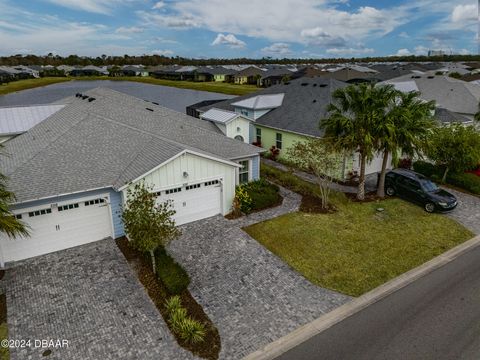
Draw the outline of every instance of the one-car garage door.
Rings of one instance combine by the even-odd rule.
[[[162,202],[169,200],[173,200],[173,207],[176,212],[174,218],[177,225],[180,225],[209,217],[222,213],[221,209],[222,199],[221,184],[219,180],[209,181],[170,189],[160,192],[157,201]]]
[[[68,248],[103,239],[112,235],[111,217],[108,202],[108,195],[77,199],[72,201],[46,205],[39,207],[22,210],[14,211],[17,217],[30,226],[31,237],[12,239],[3,236],[0,240],[0,244],[4,262],[16,261]]]

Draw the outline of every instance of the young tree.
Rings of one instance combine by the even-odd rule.
[[[367,161],[372,159],[378,146],[375,136],[374,127],[379,118],[383,117],[386,108],[385,103],[389,101],[388,96],[392,96],[385,87],[376,87],[372,84],[363,83],[358,85],[351,85],[345,88],[337,89],[333,94],[333,101],[328,107],[329,117],[321,120],[320,124],[320,128],[325,130],[325,138],[337,149],[347,152],[358,152],[360,156],[360,172],[357,199],[364,200],[365,196],[365,173]]]
[[[461,172],[474,167],[480,162],[480,134],[473,125],[465,126],[459,123],[454,123],[448,126],[445,126],[434,129],[430,137],[426,152],[427,157],[436,163],[436,165],[443,166],[444,170],[442,181],[445,182],[449,172]]]
[[[122,217],[126,233],[132,246],[139,251],[146,252],[150,254],[152,262],[153,272],[156,273],[156,267],[154,253],[158,247],[167,245],[171,241],[180,235],[180,231],[176,226],[172,217],[175,213],[170,202],[157,203],[155,194],[151,192],[151,188],[147,187],[143,182],[139,182],[132,187],[127,192],[127,197],[126,206],[123,212]]]
[[[341,167],[341,162],[342,156],[337,152],[333,151],[329,144],[321,139],[311,139],[301,142],[296,142],[293,146],[288,149],[287,153],[288,159],[296,163],[301,168],[309,170],[316,176],[317,184],[319,187],[322,205],[322,209],[327,209],[329,204],[329,198],[331,191],[330,186],[332,182],[338,174],[338,171]]]
[[[409,156],[420,155],[423,146],[434,125],[431,114],[435,107],[435,103],[422,101],[419,97],[419,92],[414,92],[404,93],[396,90],[388,84],[387,92],[394,92],[388,98],[389,101],[385,103],[386,109],[385,116],[378,118],[378,121],[374,128],[376,137],[378,142],[378,152],[383,154],[382,168],[380,174],[377,190],[377,195],[382,198],[386,195],[384,191],[386,171],[388,164],[389,157],[391,156],[394,164],[398,163],[398,156],[400,152]]]

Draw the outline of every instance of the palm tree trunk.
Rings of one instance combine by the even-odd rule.
[[[446,180],[449,169],[448,165],[445,169],[442,179],[442,183],[446,183]]]
[[[361,156],[361,160],[360,173],[357,197],[358,200],[363,201],[365,198],[365,178],[366,158],[365,156],[362,152]]]
[[[381,171],[378,184],[377,187],[377,196],[381,198],[385,198],[385,180],[387,164],[388,164],[389,152],[385,149],[384,153]]]

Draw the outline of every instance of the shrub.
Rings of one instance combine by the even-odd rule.
[[[243,184],[236,187],[233,207],[235,212],[239,211],[246,214],[250,213],[252,209],[252,200],[246,189],[246,184]]]
[[[273,145],[269,150],[270,152],[270,158],[275,161],[276,161],[279,156],[280,152],[280,149]]]
[[[414,171],[424,175],[425,176],[429,177],[433,177],[437,176],[437,177],[441,176],[442,171],[436,166],[434,164],[423,161],[418,161],[413,164],[413,167]]]
[[[181,300],[179,296],[177,295],[170,297],[166,302],[166,309],[168,313],[169,314],[173,313],[176,310],[180,308],[181,308]]]
[[[205,338],[206,333],[204,324],[201,323],[189,317],[185,317],[178,325],[178,329],[177,333],[182,339],[190,343],[196,343],[203,342]]]
[[[164,247],[160,247],[155,252],[157,271],[157,275],[166,287],[171,294],[179,294],[185,290],[186,290],[190,282],[190,279],[187,273],[166,251]]]
[[[466,190],[472,193],[480,195],[480,177],[474,174],[470,173],[459,173],[457,174],[452,174],[448,176],[447,181],[448,183]]]

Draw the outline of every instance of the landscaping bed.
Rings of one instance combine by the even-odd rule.
[[[467,192],[476,195],[480,195],[480,177],[473,173],[448,173],[446,180],[446,184]],[[427,177],[428,177],[437,182],[441,181],[444,169],[433,164],[422,161],[418,161],[413,164],[413,169],[417,172],[422,174]]]
[[[261,165],[261,176],[270,181],[284,187],[301,195],[302,195],[302,203],[301,201],[300,211],[311,213],[330,213],[335,211],[336,203],[344,203],[348,200],[345,194],[332,190],[331,189],[330,196],[331,203],[328,210],[322,209],[320,191],[318,186],[314,184],[299,178],[291,172],[286,172],[264,164]]]
[[[205,313],[200,305],[194,299],[186,287],[189,281],[188,276],[184,270],[169,257],[163,249],[158,250],[156,255],[157,263],[157,271],[167,269],[167,271],[158,277],[153,273],[150,258],[130,247],[127,238],[123,237],[116,240],[117,245],[131,266],[135,271],[140,281],[161,314],[172,333],[175,337],[179,345],[200,357],[207,359],[218,359],[219,354],[221,347],[220,337],[218,331],[212,322]],[[182,305],[186,310],[188,316],[204,325],[205,329],[204,342],[192,343],[184,340],[173,330],[169,313],[167,309],[166,303],[173,295],[178,295]],[[161,280],[159,278],[164,279],[168,286]]]

